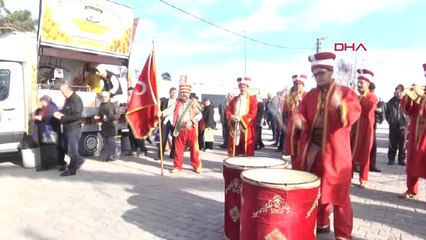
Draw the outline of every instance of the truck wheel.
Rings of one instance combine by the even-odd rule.
[[[103,140],[101,134],[98,132],[87,132],[82,134],[79,145],[79,151],[82,156],[99,156],[103,146]]]

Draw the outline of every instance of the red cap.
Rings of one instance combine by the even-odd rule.
[[[317,68],[324,68],[328,70],[333,71],[334,67],[334,61],[336,57],[336,56],[334,53],[330,52],[320,52],[313,55],[309,56],[308,60],[311,62],[311,69],[312,71]]]
[[[241,78],[240,76],[238,79],[237,77],[238,86],[245,84],[246,85],[249,87],[251,80],[251,78],[247,77]]]
[[[187,92],[191,93],[192,90],[192,86],[188,81],[187,75],[181,75],[180,80],[179,91],[182,92]]]
[[[366,80],[367,81],[372,82],[374,75],[375,74],[371,71],[367,69],[358,69],[357,71],[358,75],[358,79]]]

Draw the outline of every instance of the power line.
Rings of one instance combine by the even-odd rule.
[[[246,35],[233,31],[202,18],[197,16],[182,9],[178,7],[163,0],[157,0],[183,13],[203,22],[222,30],[226,32],[230,33],[239,37],[241,37],[251,41],[254,42],[268,46],[277,48],[293,50],[300,50],[313,49],[311,48],[306,48],[288,47],[280,45],[270,43],[259,40],[249,37]]]

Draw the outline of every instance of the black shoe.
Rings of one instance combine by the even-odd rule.
[[[355,172],[359,173],[360,169],[361,168],[357,165],[356,167],[355,165],[354,172]]]
[[[84,158],[82,161],[83,162],[80,162],[77,166],[76,170],[80,169],[83,164],[84,164],[85,160]]]
[[[223,144],[219,146],[221,149],[227,149],[227,145],[226,145]]]
[[[38,172],[45,171],[49,170],[49,168],[37,167],[35,171]]]
[[[63,177],[76,175],[76,172],[65,171],[61,173],[60,176]]]
[[[407,164],[404,162],[399,162],[398,164],[402,166],[405,166]]]
[[[373,168],[372,168],[368,171],[375,172],[381,172],[381,170],[375,167]]]
[[[274,143],[270,146],[278,146],[278,143]]]
[[[67,170],[67,164],[64,164],[59,166],[59,171],[63,172]]]
[[[330,233],[331,232],[330,227],[329,225],[328,227],[322,228],[317,228],[316,231],[317,234],[328,233]]]
[[[390,165],[394,165],[394,162],[390,162],[390,161],[386,164]]]

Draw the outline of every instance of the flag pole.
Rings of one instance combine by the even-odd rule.
[[[163,145],[162,127],[162,123],[160,114],[157,114],[158,119],[159,137],[159,148],[161,175],[162,176],[164,176],[164,163]],[[161,103],[160,105],[160,100],[158,92],[157,93],[157,102],[158,112],[162,111],[160,109]],[[152,50],[154,53],[154,37],[152,40]],[[156,77],[156,84],[158,90],[158,82]]]

